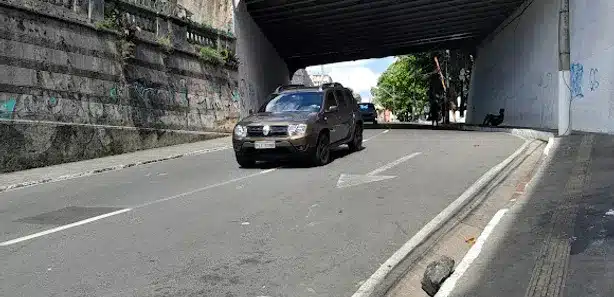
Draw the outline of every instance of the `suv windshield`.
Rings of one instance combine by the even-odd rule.
[[[278,95],[262,106],[259,112],[270,112],[274,113],[279,112],[291,112],[295,111],[308,112],[317,112],[321,109],[322,101],[322,93],[318,92],[298,92],[294,93],[284,93]]]

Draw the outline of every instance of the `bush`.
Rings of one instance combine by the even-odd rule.
[[[225,49],[221,51],[221,54],[226,64],[227,65],[234,68],[237,67],[238,67],[239,62],[238,59],[234,53],[228,50]]]
[[[157,41],[167,54],[169,54],[173,52],[174,48],[172,44],[169,36],[164,36],[166,37],[159,37],[157,40]]]
[[[200,59],[204,61],[205,62],[215,65],[221,65],[225,62],[224,58],[220,52],[216,49],[208,46],[204,46],[199,48],[199,52],[198,52]]]

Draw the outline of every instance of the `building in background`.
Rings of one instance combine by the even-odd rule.
[[[324,74],[311,74],[309,76],[315,87],[316,86],[320,86],[325,83],[332,83],[333,81],[331,77],[331,76]]]

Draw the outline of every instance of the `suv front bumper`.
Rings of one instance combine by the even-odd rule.
[[[312,136],[304,136],[306,137],[294,138],[283,138],[263,137],[253,138],[233,139],[233,147],[236,155],[246,158],[251,158],[264,161],[269,160],[274,160],[300,158],[304,157],[308,153],[310,148],[314,146],[315,141],[311,141]],[[259,141],[275,141],[275,148],[260,149],[256,149],[255,144]]]

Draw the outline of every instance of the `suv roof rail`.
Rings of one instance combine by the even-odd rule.
[[[337,87],[343,87],[343,85],[337,82],[333,82],[331,83],[325,83],[321,85],[320,89],[330,88]]]
[[[279,93],[286,90],[293,89],[305,88],[305,85],[301,84],[290,84],[288,85],[280,85],[280,86],[276,88],[275,93]]]

